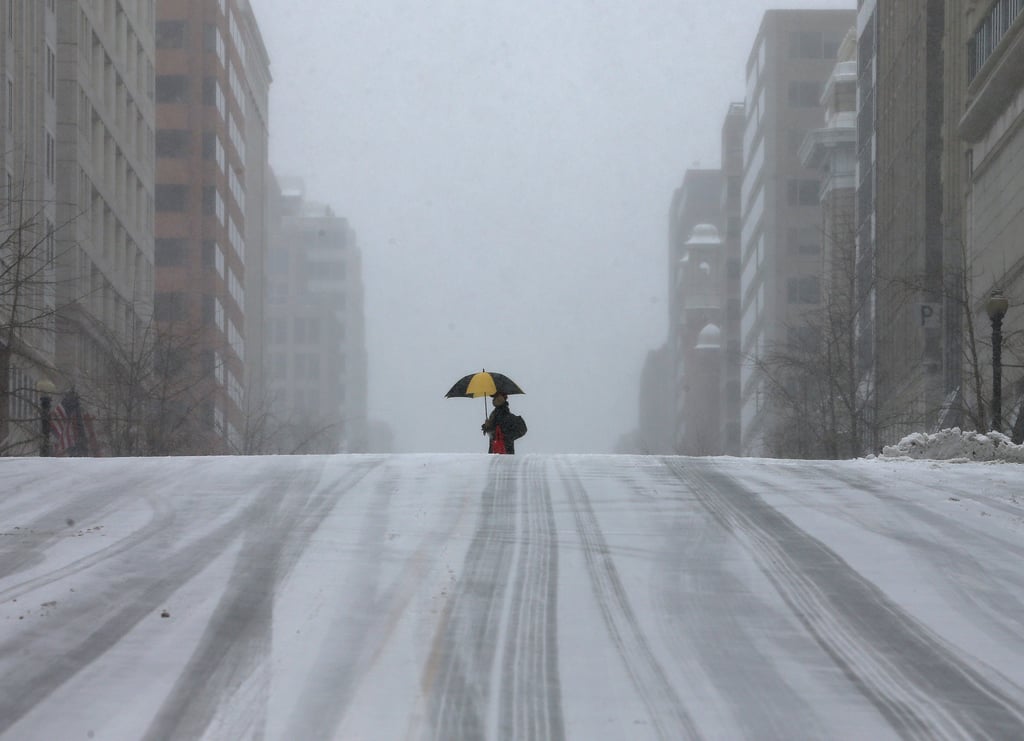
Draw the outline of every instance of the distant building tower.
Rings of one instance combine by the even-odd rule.
[[[720,383],[720,438],[722,453],[730,455],[740,455],[742,450],[741,417],[741,369],[742,365],[741,342],[741,244],[743,157],[743,134],[746,126],[745,107],[743,103],[732,103],[723,123],[721,135],[722,191],[721,267],[719,271],[720,301],[721,366]]]
[[[681,454],[687,455],[712,455],[721,453],[719,406],[721,369],[721,348],[720,331],[717,325],[720,315],[721,285],[719,277],[722,245],[717,228],[710,224],[698,224],[687,242],[677,270],[677,290],[681,298],[680,333],[683,387]]]
[[[311,453],[366,452],[370,443],[367,415],[367,365],[361,256],[353,229],[328,206],[307,201],[301,180],[282,181],[282,217],[278,235],[268,254],[267,352],[269,359],[269,384],[275,421],[274,451],[284,453]]]
[[[834,67],[841,40],[855,22],[855,11],[827,10],[774,10],[766,12],[747,62],[746,136],[745,140],[741,256],[741,316],[743,453],[747,455],[785,455],[779,443],[785,423],[770,395],[762,364],[774,350],[789,343],[791,331],[799,333],[809,314],[820,310],[821,287],[820,174],[801,165],[797,152],[808,130],[819,126],[823,115],[821,93]]]
[[[248,0],[162,0],[156,3],[156,130],[155,249],[156,279],[153,316],[163,331],[190,339],[187,366],[196,379],[186,405],[172,413],[187,416],[191,452],[252,452],[246,433],[249,415],[261,413],[249,407],[246,392],[250,365],[259,363],[261,316],[247,321],[247,288],[260,291],[265,214],[267,151],[266,100],[270,79],[269,60]],[[247,336],[253,335],[257,358],[247,354]]]
[[[685,382],[684,378],[683,355],[693,337],[688,337],[683,308],[684,295],[678,274],[680,262],[687,253],[686,244],[693,235],[694,226],[702,223],[716,226],[721,223],[722,170],[705,170],[691,169],[686,171],[682,184],[674,193],[669,213],[668,255],[669,259],[667,268],[669,305],[668,362],[670,377],[668,392],[671,400],[672,428],[671,449],[678,453],[683,451]]]

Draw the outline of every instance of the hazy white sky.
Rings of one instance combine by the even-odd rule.
[[[485,408],[481,400],[444,400],[443,395],[458,377],[483,367],[509,374],[528,394],[512,398],[512,409],[528,418],[531,431],[518,447],[524,452],[610,452],[619,436],[636,427],[638,386],[645,355],[667,339],[667,207],[688,166],[718,166],[720,126],[730,102],[743,97],[745,60],[766,7],[854,8],[855,0],[777,1],[768,0],[524,1],[504,6],[484,2],[371,0],[325,3],[320,0],[251,0],[272,59],[271,160],[278,174],[302,176],[310,198],[331,204],[357,231],[364,261],[370,384],[370,415],[393,427],[397,452],[468,452],[486,449],[478,428]]]

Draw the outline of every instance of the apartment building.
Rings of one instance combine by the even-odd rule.
[[[720,424],[721,415],[720,392],[722,356],[720,327],[722,243],[717,226],[707,223],[695,225],[683,248],[683,253],[676,270],[676,290],[680,297],[679,315],[677,319],[677,336],[679,340],[679,358],[683,391],[681,400],[680,453],[684,455],[715,455],[721,453]]]
[[[51,378],[56,358],[55,309],[55,232],[57,221],[57,56],[58,42],[55,0],[28,4],[9,1],[0,5],[0,97],[4,101],[0,113],[0,165],[2,172],[0,207],[0,227],[3,231],[0,243],[0,423],[0,452],[25,453],[38,432],[37,381]]]
[[[958,117],[949,122],[951,130],[960,136],[965,151],[964,170],[955,181],[965,187],[963,222],[970,267],[968,285],[974,326],[987,341],[992,335],[984,303],[994,290],[1002,291],[1010,303],[1004,321],[1003,370],[1003,432],[1013,430],[1016,439],[1024,438],[1024,262],[1024,124],[1024,0],[994,0],[979,2],[957,1],[947,7],[949,76],[963,81],[962,95],[947,87],[947,95],[960,104]],[[992,354],[990,345],[983,353],[987,378]]]
[[[875,272],[875,244],[876,144],[875,139],[877,64],[877,0],[858,0],[857,19],[857,97],[855,197],[854,215],[856,247],[857,281],[859,296],[863,306],[857,325],[857,341],[858,373],[868,379],[867,393],[875,400],[874,380],[876,373],[875,336],[877,293],[874,278]],[[878,448],[880,441],[872,436],[868,442],[873,450]]]
[[[246,312],[259,302],[246,298],[248,289],[260,292],[265,221],[267,129],[267,93],[270,82],[269,61],[248,0],[161,0],[157,1],[155,99],[156,103],[155,272],[154,317],[163,331],[189,339],[187,364],[195,376],[191,398],[172,413],[188,416],[197,429],[191,437],[196,452],[242,452],[252,448],[246,432],[253,409],[245,390],[253,360],[249,355],[249,339],[261,336],[260,317],[248,318]]]
[[[153,283],[154,104],[154,6],[152,0],[103,0],[102,2],[57,2],[57,83],[58,87],[57,178],[57,287],[56,382],[60,392],[76,392],[85,408],[101,418],[100,433],[106,433],[112,420],[118,420],[117,399],[126,394],[120,369],[151,319]]]
[[[302,181],[281,179],[281,218],[278,232],[268,253],[267,353],[270,360],[268,383],[273,402],[272,449],[282,453],[313,453],[366,452],[368,444],[367,401],[367,365],[361,255],[353,228],[328,206],[307,199]]]
[[[692,333],[687,325],[688,318],[684,310],[685,282],[681,275],[688,250],[687,245],[697,225],[703,223],[717,227],[721,222],[721,203],[722,175],[720,169],[690,169],[685,173],[682,184],[674,192],[669,211],[668,256],[667,274],[669,282],[668,290],[669,318],[668,354],[671,377],[669,392],[672,403],[672,434],[671,445],[673,452],[683,453],[687,422],[685,417],[686,387],[684,356],[693,345]]]
[[[882,441],[896,440],[915,430],[932,429],[939,421],[948,392],[945,374],[947,323],[943,321],[949,296],[945,286],[946,249],[943,225],[943,47],[944,21],[942,0],[877,0],[874,36],[876,69],[874,134],[875,150],[875,224],[874,257],[875,308],[874,347],[877,424]]]
[[[721,240],[721,254],[719,271],[720,311],[720,408],[719,437],[722,455],[740,455],[742,447],[741,408],[741,371],[742,363],[740,326],[741,312],[741,243],[742,207],[741,200],[743,169],[743,136],[746,123],[745,105],[741,101],[730,105],[721,129],[722,209],[720,236]]]
[[[791,343],[808,322],[808,314],[820,310],[822,240],[819,209],[820,173],[803,165],[797,153],[808,131],[819,126],[823,116],[822,92],[835,65],[840,42],[857,20],[854,10],[772,10],[765,13],[746,65],[746,124],[743,149],[741,260],[741,350],[744,360],[741,376],[742,451],[748,455],[784,454],[777,444],[784,424],[769,395],[761,364],[773,350]]]

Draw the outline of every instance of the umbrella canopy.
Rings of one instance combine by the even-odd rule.
[[[447,393],[445,398],[474,398],[490,396],[498,392],[508,395],[525,393],[516,383],[503,374],[483,371],[470,374],[457,381]]]

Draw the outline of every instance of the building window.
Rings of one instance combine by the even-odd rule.
[[[819,205],[820,182],[815,179],[790,179],[787,184],[787,202],[789,206],[800,206]]]
[[[188,78],[182,75],[158,75],[156,78],[156,84],[155,95],[157,103],[184,103],[188,102]]]
[[[788,103],[790,107],[807,108],[820,106],[821,90],[821,84],[817,81],[790,81],[788,88]]]
[[[187,210],[188,191],[188,187],[183,185],[157,185],[155,188],[155,209],[159,212],[183,212]]]
[[[186,240],[182,239],[162,238],[157,238],[154,243],[154,260],[156,266],[161,267],[179,266],[185,264],[186,250]]]
[[[787,282],[787,296],[789,304],[817,304],[820,300],[820,283],[817,276],[802,276],[804,277],[790,278]]]
[[[157,157],[180,158],[187,157],[189,153],[191,132],[187,130],[161,129],[156,132],[155,139],[155,148]]]
[[[156,48],[161,49],[181,49],[186,47],[186,32],[187,26],[185,21],[181,20],[164,20],[156,22]]]
[[[46,52],[47,93],[51,99],[55,98],[56,92],[56,56],[53,50],[47,44]]]
[[[820,59],[823,55],[823,39],[821,31],[794,31],[789,33],[789,44],[788,57],[796,59]]]
[[[55,139],[49,131],[45,131],[45,157],[46,175],[49,182],[55,182],[56,155],[56,150]]]
[[[167,322],[184,320],[186,316],[185,305],[185,298],[184,294],[176,292],[155,293],[154,300],[154,309],[153,316],[156,321],[162,321]]]
[[[217,249],[216,242],[212,240],[204,240],[202,243],[202,266],[205,268],[213,268],[216,263],[216,255]]]
[[[216,304],[215,297],[211,294],[204,294],[202,297],[202,323],[206,326],[213,326],[216,321]]]

